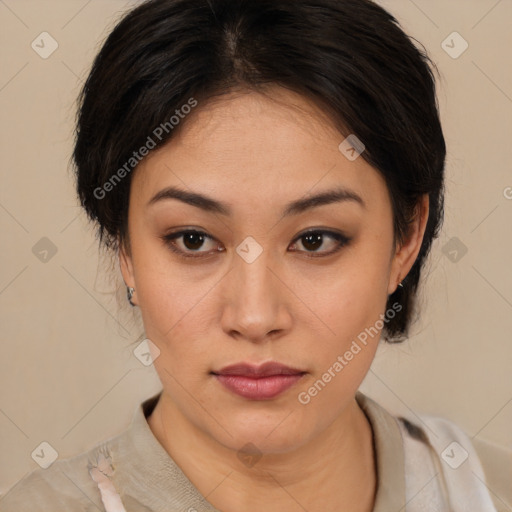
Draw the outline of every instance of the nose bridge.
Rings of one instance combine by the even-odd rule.
[[[269,251],[264,250],[255,260],[249,263],[242,258],[237,262],[233,277],[236,281],[235,288],[239,293],[237,296],[237,303],[251,311],[263,310],[265,305],[270,307],[272,303],[271,294],[273,274],[268,268],[271,264]]]
[[[229,274],[229,280],[225,291],[227,299],[223,316],[224,329],[231,333],[236,332],[245,337],[254,341],[262,338],[272,331],[285,329],[288,325],[287,320],[288,314],[285,310],[284,298],[278,280],[271,269],[272,267],[271,255],[269,251],[263,250],[259,256],[253,261],[249,262],[239,255],[235,256],[234,268]]]
[[[268,294],[269,290],[272,286],[272,274],[269,269],[270,263],[268,255],[268,251],[264,251],[255,261],[248,263],[243,260],[239,262],[234,274],[245,293],[249,301],[254,301],[259,302],[260,298],[268,298]]]
[[[272,274],[268,267],[273,265],[272,251],[270,246],[273,242],[267,238],[259,237],[257,240],[251,236],[247,236],[239,245],[236,249],[236,254],[234,257],[234,277],[242,284],[256,293],[263,291],[266,287],[271,286],[271,279]]]

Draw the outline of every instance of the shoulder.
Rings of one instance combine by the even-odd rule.
[[[469,512],[477,509],[483,511],[495,512],[499,501],[498,496],[500,492],[509,492],[496,481],[490,479],[490,472],[483,466],[479,456],[479,452],[465,431],[455,423],[443,417],[423,414],[411,419],[397,417],[403,434],[406,469],[406,476],[411,493],[428,493],[430,488],[436,487],[438,492],[443,494],[454,511]]]
[[[481,462],[486,477],[486,481],[496,503],[498,511],[512,510],[512,448],[498,445],[479,439],[473,440],[473,445]]]
[[[101,498],[97,488],[94,483],[88,475],[87,466],[89,456],[88,452],[70,458],[57,460],[48,469],[38,468],[34,469],[3,494],[0,498],[0,512],[43,512],[62,510],[70,512],[101,510]]]
[[[88,450],[80,454],[70,457],[56,460],[52,465],[45,469],[37,468],[33,470],[0,496],[0,512],[45,512],[61,510],[68,512],[89,512],[103,510],[101,494],[97,484],[90,475],[91,468],[95,467],[101,455],[108,456],[113,452],[117,452],[119,443],[125,436],[125,431],[118,435],[98,443]]]

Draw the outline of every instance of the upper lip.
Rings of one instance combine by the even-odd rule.
[[[224,367],[220,370],[212,373],[219,375],[233,375],[259,377],[275,375],[293,375],[305,373],[303,370],[298,369],[276,362],[267,362],[260,365],[256,365],[248,363],[238,363]]]

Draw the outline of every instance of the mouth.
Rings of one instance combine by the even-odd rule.
[[[268,362],[258,366],[247,363],[239,363],[227,366],[218,371],[211,372],[222,385],[230,391],[245,398],[255,400],[268,400],[276,397],[297,383],[308,372],[276,362]]]

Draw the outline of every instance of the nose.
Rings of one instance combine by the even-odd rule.
[[[223,308],[221,321],[223,330],[232,337],[242,340],[258,343],[281,336],[290,330],[292,322],[290,307],[293,294],[287,289],[283,278],[275,268],[267,255],[267,251],[263,251],[255,261],[249,264],[236,254],[233,263],[234,267],[227,275],[222,284]]]

